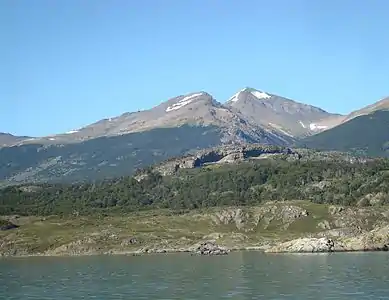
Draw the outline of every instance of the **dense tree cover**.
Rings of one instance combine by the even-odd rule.
[[[303,139],[299,144],[299,146],[305,146],[309,148],[314,148],[324,150],[329,150],[350,151],[375,156],[389,156],[389,133],[388,129],[389,125],[389,111],[376,111],[374,113],[357,117],[345,123],[323,132]]]
[[[145,178],[139,181],[132,177],[123,177],[102,182],[67,185],[46,184],[37,186],[8,187],[0,190],[0,214],[37,214],[41,215],[54,214],[87,214],[98,211],[116,211],[121,212],[152,208],[191,209],[205,207],[229,205],[255,205],[265,201],[274,201],[304,199],[319,203],[330,203],[346,205],[353,205],[364,201],[377,199],[382,203],[389,203],[389,160],[380,159],[366,163],[343,163],[327,161],[291,162],[270,160],[221,166],[215,165],[205,168],[180,171],[176,176],[163,177],[150,170]]]

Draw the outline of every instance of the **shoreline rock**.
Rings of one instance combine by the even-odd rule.
[[[350,237],[342,237],[335,239],[325,237],[317,238],[314,237],[310,238],[300,238],[285,242],[282,243],[265,250],[266,253],[309,253],[332,252],[355,252],[378,251],[389,251],[389,225],[381,228],[377,228],[370,231],[362,233],[356,236]]]
[[[200,243],[195,249],[194,248],[193,254],[202,255],[210,255],[208,256],[215,255],[226,255],[231,251],[227,249],[228,248],[218,246],[214,241],[208,241]]]

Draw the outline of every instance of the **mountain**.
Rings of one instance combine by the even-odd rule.
[[[25,143],[36,144],[62,144],[86,141],[94,138],[116,136],[145,131],[158,128],[172,128],[184,125],[203,126],[216,126],[221,128],[223,132],[223,142],[242,142],[252,141],[277,144],[288,144],[292,139],[283,133],[270,128],[264,128],[255,123],[248,121],[245,116],[218,102],[209,94],[205,92],[196,92],[173,98],[151,109],[129,113],[125,113],[117,117],[101,120],[88,126],[62,134],[40,138],[30,139]]]
[[[144,167],[164,160],[168,158],[188,153],[192,150],[207,148],[220,145],[223,134],[219,128],[214,126],[205,127],[184,125],[176,128],[160,128],[142,132],[116,136],[96,138],[82,142],[57,145],[49,145],[31,144],[0,148],[0,185],[16,184],[26,182],[73,182],[98,180],[132,174],[138,168]]]
[[[317,107],[301,103],[282,97],[251,88],[245,88],[238,92],[227,101],[227,105],[236,111],[238,111],[252,122],[267,128],[272,128],[292,137],[298,137],[315,134],[333,126],[335,120],[342,118],[341,115],[329,113]]]
[[[313,136],[304,139],[298,144],[310,148],[314,148],[324,150],[329,150],[350,151],[372,156],[389,156],[389,111],[386,106],[375,106],[373,105],[353,113],[341,124],[333,128]]]
[[[63,134],[41,138],[31,139],[14,147],[7,147],[0,149],[0,181],[3,185],[24,182],[61,181],[69,182],[100,179],[131,174],[138,168],[175,156],[185,154],[191,151],[226,144],[259,143],[275,145],[287,145],[294,141],[291,137],[271,128],[265,128],[247,120],[244,115],[218,102],[210,95],[203,91],[173,98],[149,110],[124,114],[114,118],[102,120],[86,127]]]
[[[15,136],[11,134],[7,133],[1,133],[0,131],[0,147],[12,146],[18,143],[26,140],[30,138],[29,137]]]
[[[351,120],[356,117],[361,116],[367,115],[373,113],[377,111],[384,111],[389,110],[389,97],[387,97],[373,104],[367,106],[361,109],[355,111],[351,113],[342,120],[342,123],[344,123]]]
[[[233,96],[224,104],[219,103],[209,94],[203,91],[196,92],[172,98],[151,109],[135,112],[125,113],[119,116],[99,121],[85,127],[62,134],[37,138],[20,137],[4,134],[0,134],[0,186],[28,182],[67,182],[90,181],[133,174],[136,169],[160,162],[171,157],[192,153],[197,150],[224,145],[236,145],[257,143],[280,146],[297,145],[323,149],[348,150],[363,150],[365,154],[372,151],[376,154],[386,153],[387,144],[385,116],[388,101],[384,100],[347,116],[331,114],[319,108],[250,88],[245,88]],[[365,133],[367,141],[354,145],[350,140],[350,135],[354,141],[363,137],[355,136],[354,132]],[[366,114],[378,110],[382,113],[374,115],[373,122]],[[348,122],[343,121],[350,118]]]

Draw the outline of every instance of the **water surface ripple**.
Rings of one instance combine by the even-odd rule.
[[[41,300],[52,299],[61,300],[94,299],[98,300],[129,299],[133,300],[150,299],[183,299],[187,300],[202,299],[338,299],[389,299],[389,253],[318,254],[296,255],[267,255],[255,252],[237,252],[223,257],[200,257],[184,254],[154,255],[138,257],[126,256],[77,257],[71,258],[22,258],[0,259],[0,299],[9,300]]]

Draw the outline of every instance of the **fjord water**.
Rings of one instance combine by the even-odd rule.
[[[389,299],[389,253],[317,254],[293,255],[268,255],[255,252],[236,252],[227,256],[213,257],[191,256],[187,254],[155,255],[137,257],[129,256],[114,256],[59,258],[16,258],[0,260],[0,299],[15,300],[25,299],[34,300],[54,299],[59,300],[95,299],[99,300],[126,299],[136,300],[145,299],[307,299]]]

